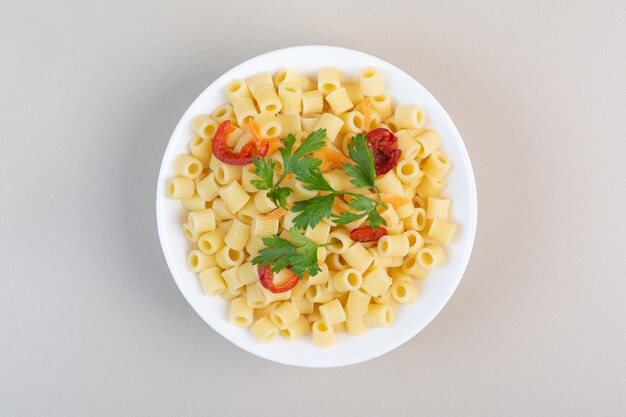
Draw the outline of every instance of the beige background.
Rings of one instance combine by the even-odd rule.
[[[412,416],[626,416],[626,252],[626,123],[626,3],[622,1],[425,2],[331,1],[286,2],[148,1],[65,2],[1,0],[0,9],[0,416]],[[160,160],[174,125],[197,94],[224,71],[250,57],[277,48],[309,43],[330,44],[363,50],[405,68],[444,104],[464,137],[476,172],[479,197],[479,226],[474,252],[463,281],[444,311],[412,341],[380,358],[357,366],[328,370],[307,370],[278,365],[254,357],[237,348],[208,328],[186,303],[171,278],[158,244],[153,199]]]

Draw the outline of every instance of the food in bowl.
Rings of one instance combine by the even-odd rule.
[[[433,268],[445,261],[444,245],[453,239],[457,226],[449,220],[451,201],[438,195],[445,187],[445,177],[452,165],[440,148],[441,136],[427,127],[426,109],[417,105],[394,106],[392,98],[384,92],[383,76],[377,68],[365,67],[352,82],[344,81],[338,68],[324,67],[318,71],[317,82],[290,69],[231,81],[224,90],[229,103],[193,118],[190,126],[196,135],[191,140],[188,153],[178,155],[174,161],[176,175],[167,182],[168,197],[180,200],[189,212],[181,230],[194,247],[188,254],[187,264],[198,276],[205,295],[219,295],[230,303],[228,318],[233,325],[248,327],[259,342],[267,343],[280,334],[288,340],[310,334],[317,347],[332,346],[335,333],[344,331],[357,337],[371,327],[390,327],[397,307],[417,301],[419,292],[415,280],[424,279]]]

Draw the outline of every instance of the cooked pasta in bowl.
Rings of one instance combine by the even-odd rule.
[[[163,251],[175,281],[190,304],[213,329],[247,351],[273,361],[299,366],[326,367],[352,364],[376,357],[402,344],[426,326],[445,305],[461,279],[471,253],[476,227],[476,191],[471,165],[461,137],[443,108],[417,81],[385,61],[357,51],[327,46],[307,46],[279,50],[258,56],[230,70],[209,86],[192,104],[175,129],[163,159],[157,189],[157,221]]]

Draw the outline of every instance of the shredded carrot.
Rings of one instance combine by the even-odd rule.
[[[252,135],[254,139],[257,143],[262,141],[262,140],[258,126],[252,121],[251,121],[246,124],[247,129]]]
[[[290,203],[287,205],[287,209],[280,207],[275,209],[267,214],[262,216],[265,219],[274,219],[282,217],[288,213],[290,209],[294,206],[295,203]]]
[[[400,206],[408,203],[412,200],[408,198],[400,195],[388,193],[381,193],[380,195],[381,199],[383,202],[392,204],[395,206]],[[368,195],[372,198],[376,198],[377,196],[373,194]]]
[[[363,118],[363,126],[362,126],[364,131],[369,129],[370,128],[371,120],[371,115],[372,111],[371,104],[371,96],[370,98],[369,96],[364,98],[362,102]]]
[[[252,141],[258,145],[266,143],[268,144],[268,150],[266,155],[270,155],[277,151],[277,150],[280,145],[280,140],[277,138],[265,139],[261,138],[261,137],[258,125],[252,121],[249,121],[245,126],[252,136]]]
[[[348,204],[347,204],[342,200],[338,198],[335,198],[335,200],[333,204],[333,209],[336,213],[340,213],[348,210],[349,208]]]
[[[314,157],[322,160],[323,162],[320,168],[321,171],[325,172],[334,167],[341,168],[345,163],[349,163],[351,160],[340,152],[326,147],[312,154]]]
[[[283,208],[278,208],[263,216],[264,219],[276,219],[282,217],[288,213],[288,211]]]
[[[275,152],[276,152],[280,145],[280,140],[277,138],[274,138],[267,140],[269,147],[268,145],[268,150],[267,155],[271,155]]]

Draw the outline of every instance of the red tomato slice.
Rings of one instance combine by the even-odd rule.
[[[371,131],[367,134],[367,145],[372,149],[376,175],[381,175],[387,173],[396,166],[400,157],[402,152],[398,147],[397,139],[392,132],[384,128],[378,128]]]
[[[227,144],[228,135],[235,130],[229,119],[225,121],[221,123],[216,132],[212,142],[212,151],[217,159],[225,163],[233,165],[246,165],[252,163],[253,155],[266,156],[270,144],[266,140],[259,143],[253,140],[244,145],[240,152],[234,152]]]
[[[356,228],[350,232],[350,237],[353,241],[358,242],[367,242],[378,241],[382,237],[388,234],[387,229],[381,226],[375,229],[370,226],[363,226],[365,227]]]
[[[277,285],[273,282],[274,275],[271,269],[271,265],[266,265],[268,266],[258,268],[258,273],[260,282],[263,287],[267,289],[273,293],[282,293],[288,291],[297,285],[300,278],[295,274],[292,273],[289,279],[284,282]]]

